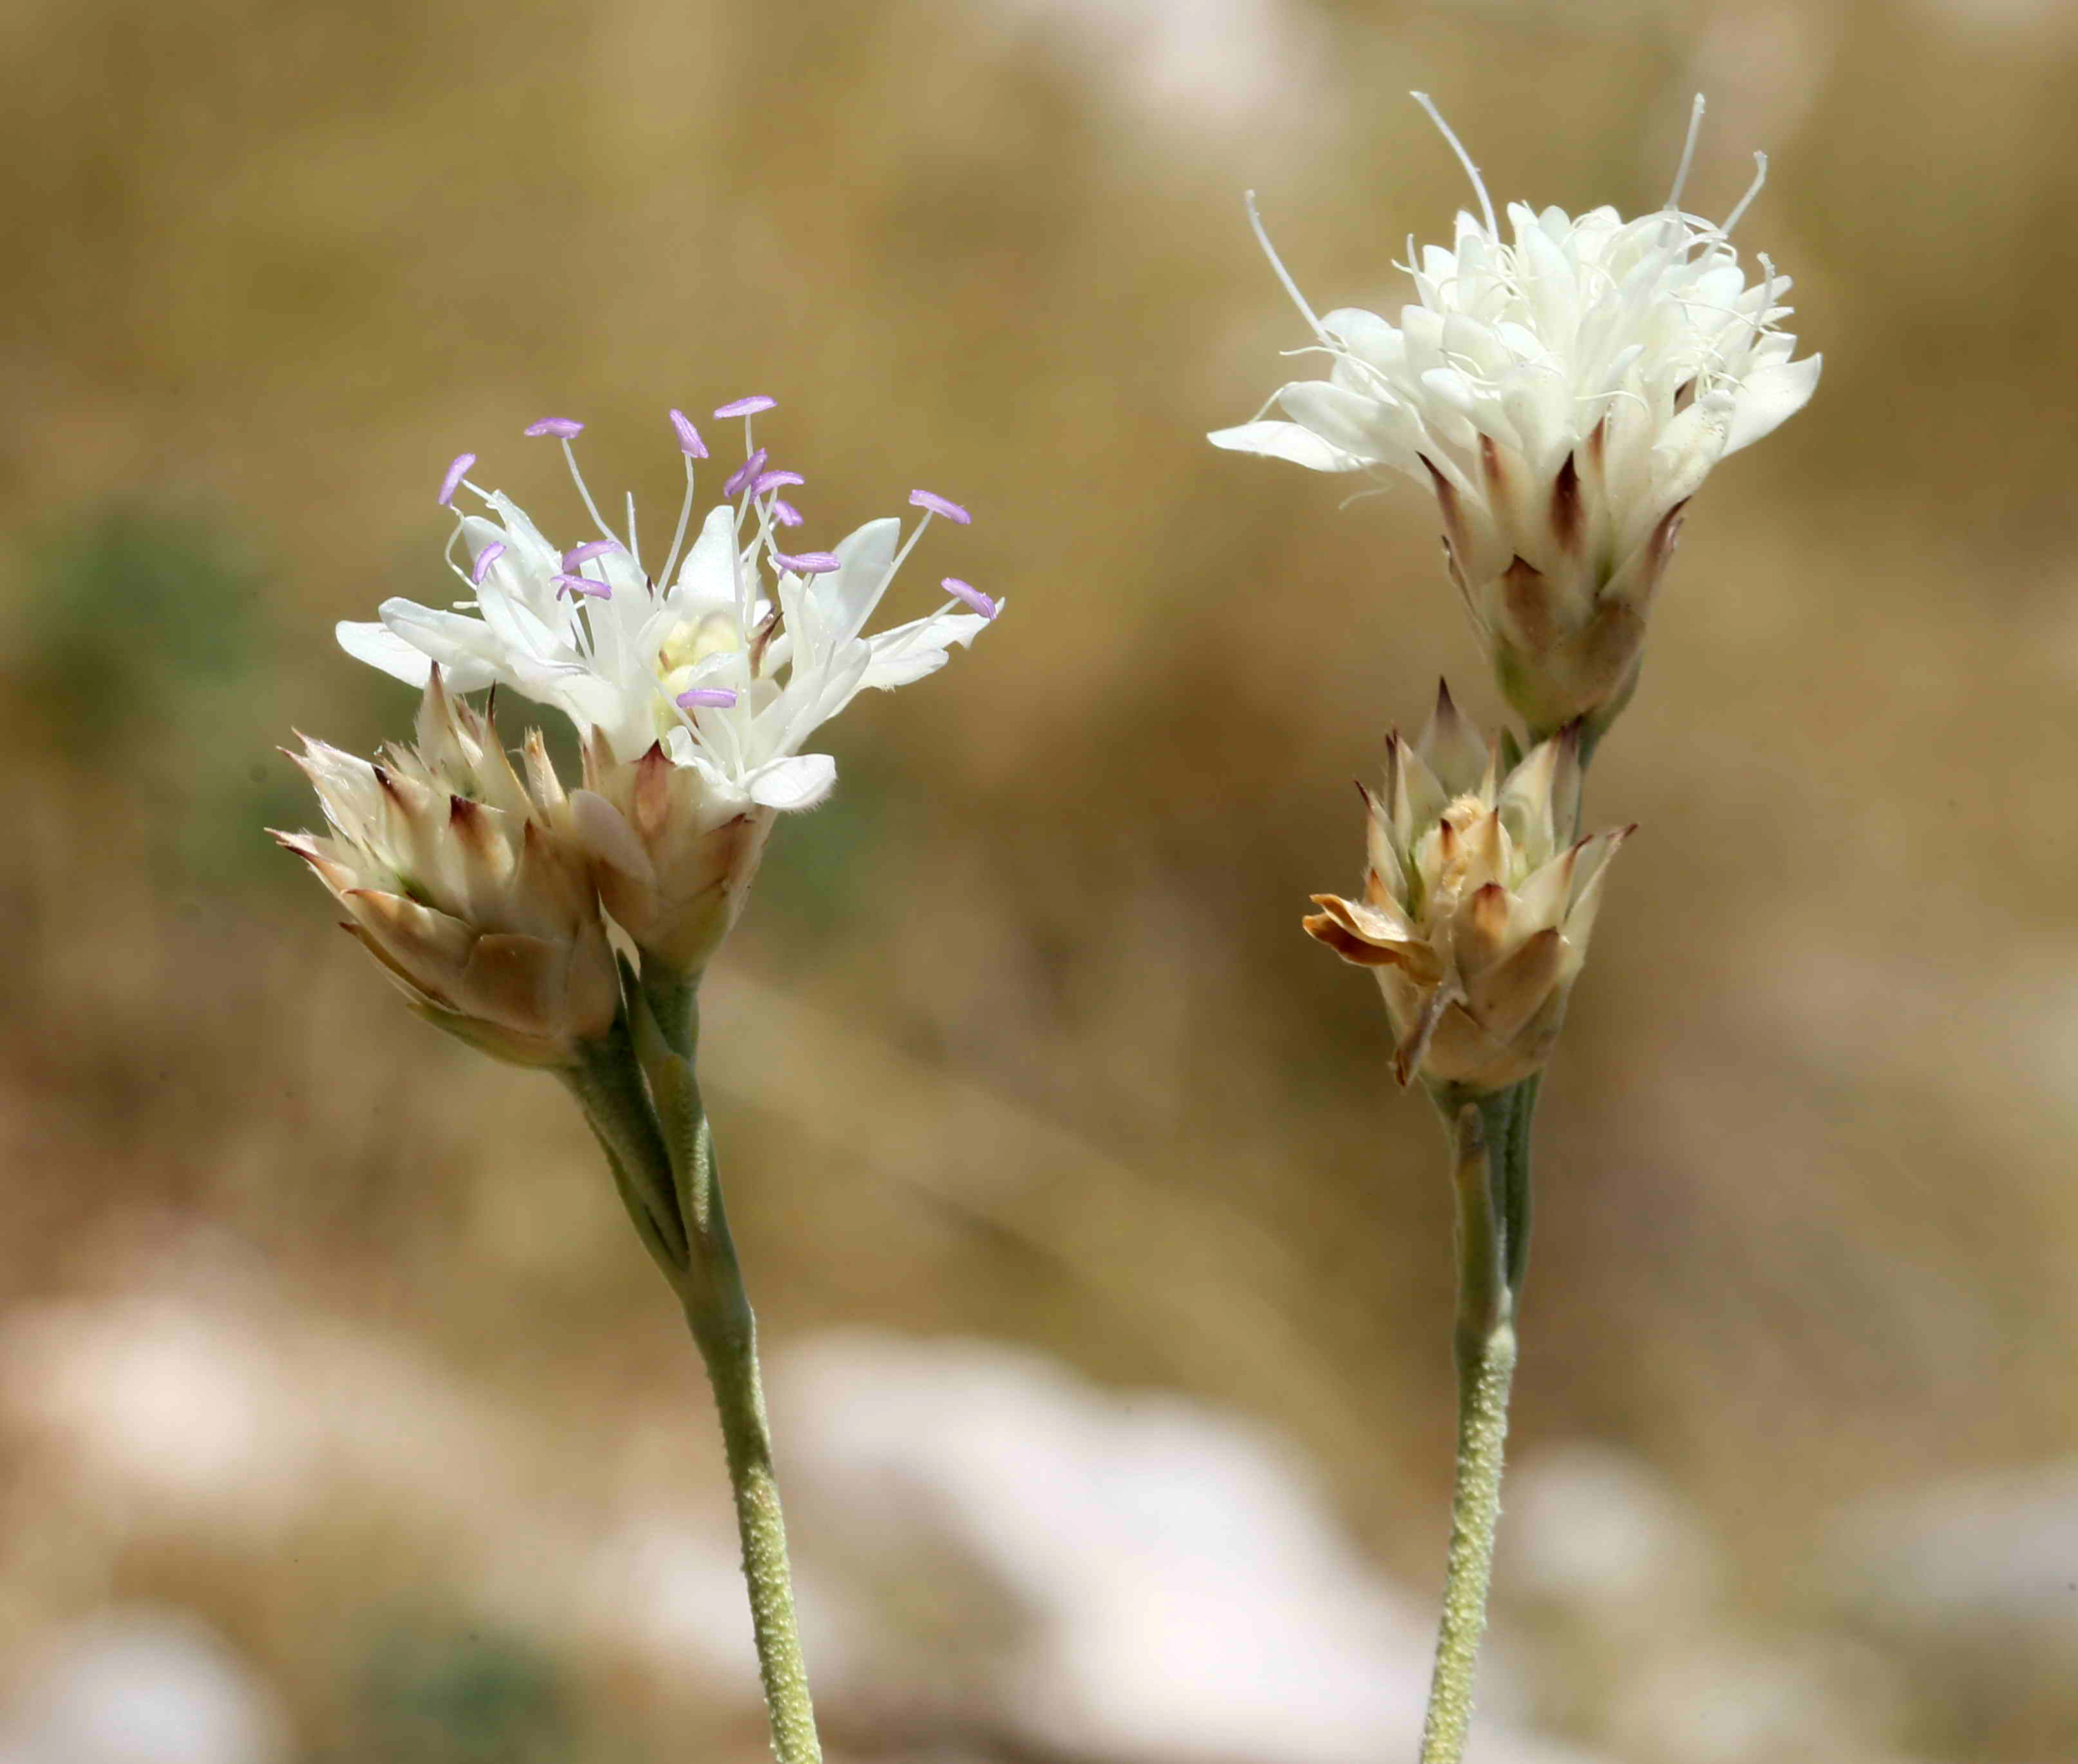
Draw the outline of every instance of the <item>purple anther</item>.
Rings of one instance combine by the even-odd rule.
[[[997,615],[998,608],[995,601],[960,578],[949,578],[941,579],[941,587],[955,598],[965,603],[985,619],[992,620]]]
[[[919,489],[912,491],[908,498],[910,504],[962,525],[970,524],[971,516],[965,508],[929,490]]]
[[[716,419],[725,419],[755,415],[775,407],[777,400],[764,394],[754,394],[739,398],[716,409],[713,414]]]
[[[566,573],[555,574],[550,578],[561,591],[565,590],[595,598],[611,598],[611,589],[608,584],[582,575]]]
[[[669,411],[670,420],[678,436],[682,453],[693,459],[704,459],[709,457],[707,448],[695,426],[682,411],[674,408]]]
[[[576,420],[561,417],[548,417],[538,420],[527,427],[523,432],[526,437],[552,436],[564,440],[572,439],[583,432],[584,424]]]
[[[617,541],[607,538],[582,544],[564,554],[561,561],[565,570],[574,571],[582,565],[606,553],[621,551],[625,548]]]
[[[441,483],[436,507],[448,507],[467,472],[476,462],[478,456],[469,452],[465,452],[456,457],[449,467]]]
[[[682,708],[691,709],[702,707],[728,708],[735,706],[738,701],[739,694],[732,689],[708,687],[695,687],[677,695],[674,702]]]
[[[803,524],[804,518],[798,510],[783,498],[774,498],[772,506],[773,518],[780,525],[791,528]]]
[[[507,548],[502,542],[492,541],[478,555],[469,573],[471,584],[480,586],[491,566],[505,553]]]
[[[774,560],[782,569],[804,577],[821,575],[835,572],[841,567],[840,561],[833,554],[825,552],[817,552],[792,555],[774,551]]]
[[[807,480],[799,473],[789,469],[779,469],[761,473],[753,482],[752,486],[753,495],[762,495],[770,490],[784,486],[805,485]]]
[[[731,475],[724,484],[724,498],[733,498],[751,484],[764,469],[768,458],[767,450],[761,448],[753,452]]]

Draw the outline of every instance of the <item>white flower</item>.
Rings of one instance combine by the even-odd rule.
[[[659,744],[666,759],[698,774],[705,811],[717,819],[755,809],[803,809],[822,799],[835,781],[834,760],[802,750],[817,729],[864,689],[896,687],[934,671],[995,615],[997,605],[966,584],[946,578],[947,601],[926,616],[869,636],[864,630],[896,571],[935,514],[965,524],[966,511],[928,491],[912,493],[923,519],[905,541],[896,519],[873,520],[826,552],[788,555],[778,536],[802,519],[780,494],[803,480],[795,472],[772,469],[751,436],[751,419],[774,402],[757,396],[721,407],[717,417],[744,419],[745,456],[673,574],[693,505],[695,465],[708,452],[691,423],[670,413],[686,465],[686,492],[670,555],[653,582],[641,564],[631,498],[624,535],[608,528],[584,485],[568,445],[582,424],[548,418],[526,431],[561,440],[598,536],[568,551],[558,550],[509,498],[468,482],[472,454],[457,459],[440,490],[443,507],[462,488],[479,498],[482,513],[461,513],[449,555],[467,596],[449,610],[393,598],[381,607],[379,623],[340,623],[339,640],[351,654],[411,683],[423,683],[436,661],[456,693],[500,682],[564,713],[624,763]]]
[[[569,830],[569,806],[536,732],[527,740],[525,781],[514,771],[486,719],[445,690],[437,667],[430,669],[413,749],[391,746],[375,765],[307,738],[298,761],[316,788],[332,833],[275,833],[276,840],[307,861],[351,916],[347,927],[381,962],[416,1010],[440,1027],[503,1058],[532,1065],[569,1065],[611,1028],[620,1003],[620,978],[598,906],[589,855]]]
[[[1763,256],[1751,280],[1727,236],[1765,178],[1765,169],[1721,227],[1678,206],[1703,107],[1699,97],[1680,173],[1665,209],[1627,222],[1606,206],[1577,216],[1511,203],[1504,240],[1477,170],[1438,116],[1435,119],[1471,173],[1483,216],[1458,214],[1453,249],[1407,248],[1417,298],[1391,320],[1355,307],[1314,315],[1255,223],[1272,264],[1332,362],[1328,377],[1287,383],[1273,398],[1291,420],[1260,420],[1212,434],[1214,444],[1333,473],[1388,466],[1433,489],[1441,506],[1449,567],[1490,650],[1503,691],[1540,736],[1578,716],[1604,726],[1635,685],[1649,600],[1671,549],[1682,507],[1719,460],[1764,436],[1809,400],[1818,380],[1820,357],[1792,361],[1795,338],[1778,329],[1789,283]]]

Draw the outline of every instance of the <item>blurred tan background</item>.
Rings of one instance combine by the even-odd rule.
[[[1741,243],[1797,282],[1796,328],[1828,359],[1815,402],[1726,466],[1692,510],[1642,689],[1602,753],[1591,812],[1642,823],[1614,884],[1539,1124],[1539,1199],[1488,1722],[1475,1755],[1628,1764],[2060,1764],[2078,1755],[2078,13],[2051,2],[1304,4],[1304,0],[981,0],[967,6],[324,5],[16,0],[0,26],[0,1756],[10,1764],[593,1763],[763,1756],[724,1494],[695,1362],[565,1097],[411,1020],[263,826],[315,811],[275,752],[293,725],[361,750],[403,732],[411,697],[333,645],[392,592],[440,596],[440,470],[453,454],[573,532],[566,480],[520,427],[549,411],[584,418],[592,482],[633,487],[647,528],[676,501],[664,416],[753,391],[826,544],[916,483],[962,499],[897,593],[960,573],[1008,598],[1005,619],[941,677],[860,703],[830,731],[837,798],[787,824],[707,999],[707,1068],[738,1231],[759,1303],[833,1755],[850,1761],[1338,1764],[1412,1754],[1451,1446],[1450,1203],[1426,1108],[1393,1091],[1373,989],[1300,935],[1308,891],[1353,882],[1361,861],[1350,778],[1447,672],[1483,716],[1497,708],[1436,556],[1425,498],[1404,488],[1337,512],[1346,486],[1203,443],[1282,377],[1303,338],[1245,227],[1244,188],[1316,304],[1398,305],[1408,233],[1436,238],[1465,197],[1457,167],[1404,92],[1435,95],[1504,197],[1631,211],[1661,199],[1691,93],[1711,102],[1692,202],[1723,212],[1757,146],[1775,173]]]

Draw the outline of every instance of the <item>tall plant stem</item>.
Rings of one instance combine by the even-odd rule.
[[[624,973],[625,1019],[569,1080],[603,1145],[631,1218],[677,1293],[715,1398],[736,1513],[759,1667],[778,1764],[821,1764],[822,1758],[796,1620],[786,1536],[756,1346],[756,1324],[717,1180],[712,1137],[694,1068],[698,1040],[697,977],[636,975]]]
[[[739,1533],[761,1676],[778,1764],[820,1764],[821,1754],[795,1614],[785,1528],[757,1353],[755,1324],[717,1191],[714,1193],[710,1229],[701,1239],[710,1278],[708,1303],[686,1302],[686,1319],[704,1362],[719,1414]]]
[[[1476,1658],[1485,1629],[1503,1468],[1509,1393],[1516,1361],[1515,1295],[1528,1250],[1529,1136],[1537,1082],[1533,1078],[1506,1091],[1475,1098],[1438,1094],[1453,1143],[1459,1272],[1454,1346],[1458,1388],[1458,1449],[1444,1607],[1420,1753],[1421,1764],[1460,1764],[1470,1728]]]

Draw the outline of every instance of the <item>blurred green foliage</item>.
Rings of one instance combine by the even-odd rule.
[[[397,1624],[375,1642],[361,1676],[357,1724],[361,1732],[352,1756],[392,1764],[567,1764],[578,1754],[557,1667],[537,1648],[516,1637],[478,1628],[453,1628],[424,1619]]]

